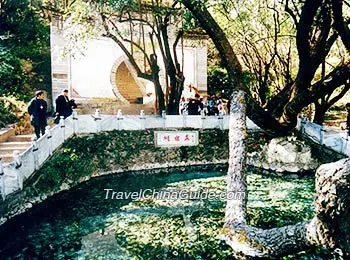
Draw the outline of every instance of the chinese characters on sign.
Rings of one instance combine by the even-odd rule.
[[[198,145],[198,131],[155,131],[155,146],[160,147],[170,147],[189,146],[193,146]]]

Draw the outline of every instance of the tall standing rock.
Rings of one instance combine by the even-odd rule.
[[[346,158],[333,163],[321,165],[316,172],[316,186],[315,209],[315,214],[316,230],[317,234],[316,238],[317,243],[336,250],[341,255],[349,257],[350,255],[350,158]]]

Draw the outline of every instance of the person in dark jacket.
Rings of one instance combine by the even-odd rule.
[[[69,117],[72,113],[73,112],[72,108],[76,108],[77,106],[72,98],[72,100],[69,100],[68,95],[68,90],[66,89],[64,89],[61,95],[59,95],[55,101],[56,104],[55,123],[59,123],[59,119],[62,115],[65,118]]]
[[[188,104],[188,114],[191,115],[200,115],[200,111],[203,109],[203,105],[199,98],[200,98],[199,94],[195,94],[195,99],[191,99]]]
[[[61,95],[58,96],[55,101],[56,107],[56,116],[61,117],[59,116],[64,116],[64,118],[68,117],[69,115],[69,105],[68,90],[66,89],[64,89]]]
[[[31,118],[31,122],[34,127],[36,136],[39,140],[40,136],[40,132],[43,136],[45,133],[45,128],[47,124],[47,118],[46,120],[47,112],[47,103],[44,99],[44,92],[40,90],[35,92],[35,96],[30,102],[28,105],[28,113],[30,114]]]

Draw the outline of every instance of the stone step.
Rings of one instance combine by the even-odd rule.
[[[145,115],[152,115],[154,112],[154,108],[152,107],[137,107],[137,105],[133,106],[127,107],[121,107],[122,113],[125,115],[138,115],[140,112],[140,110],[144,110]]]
[[[15,135],[15,129],[13,128],[1,128],[0,131],[0,142],[6,142],[10,136]]]
[[[13,155],[11,154],[0,154],[1,161],[4,163],[8,162],[12,162],[13,160]]]
[[[22,147],[26,146],[28,147],[32,145],[32,142],[3,142],[5,143],[0,143],[0,148],[13,148],[15,149],[17,147]]]
[[[129,101],[133,99],[137,100],[135,99],[139,98],[142,98],[142,96],[138,95],[123,95],[123,97]]]
[[[137,94],[131,95],[133,94],[123,94],[125,95],[121,95],[126,99],[133,98],[137,99],[135,98],[144,97],[141,95]]]
[[[136,94],[136,93],[140,94],[142,93],[140,89],[138,87],[134,88],[130,88],[129,86],[121,86],[117,88],[119,89],[117,90],[122,91],[128,91],[124,94]]]
[[[0,155],[3,154],[12,154],[14,150],[15,152],[16,150],[20,152],[21,153],[28,149],[29,146],[19,146],[17,147],[0,147]]]
[[[10,142],[29,142],[33,140],[34,137],[35,139],[35,135],[17,135],[15,136],[10,136],[7,141]]]
[[[153,114],[153,105],[147,104],[137,104],[135,100],[135,103],[129,104],[118,104],[104,103],[100,103],[98,107],[94,105],[88,104],[82,106],[82,110],[77,114],[94,114],[97,107],[100,110],[101,114],[107,114],[109,115],[116,114],[119,109],[121,109],[124,115],[138,115],[140,112],[140,110],[144,110],[146,114]]]
[[[142,98],[142,96],[136,95],[124,95],[123,97],[129,101],[132,99]]]

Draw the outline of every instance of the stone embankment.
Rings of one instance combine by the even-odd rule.
[[[228,131],[216,129],[200,130],[199,146],[187,147],[159,148],[154,146],[154,130],[130,131],[113,131],[74,137],[66,140],[62,147],[44,164],[42,168],[26,181],[23,189],[8,196],[0,206],[0,224],[4,223],[9,219],[24,212],[44,200],[56,194],[72,188],[95,177],[114,174],[122,174],[126,172],[133,172],[137,174],[150,174],[161,171],[183,171],[191,169],[208,170],[218,167],[225,168],[227,164],[228,152]],[[298,166],[300,171],[315,169],[320,163],[329,162],[334,158],[329,156],[321,160],[315,160],[309,146],[301,141],[280,139],[270,141],[266,139],[266,143],[256,144],[259,132],[249,133],[247,141],[248,157],[248,163],[259,168],[285,172],[289,170],[295,172],[294,166]],[[282,165],[288,160],[289,168]],[[294,167],[290,166],[293,158]],[[251,150],[253,144],[255,153]],[[307,164],[312,166],[307,168]],[[275,165],[273,169],[270,165]]]

